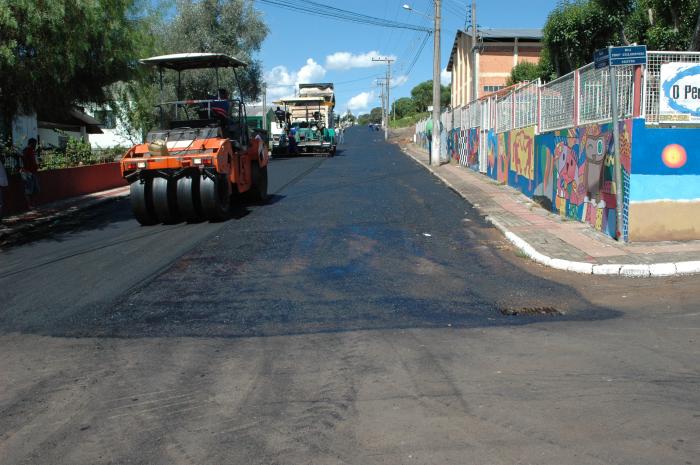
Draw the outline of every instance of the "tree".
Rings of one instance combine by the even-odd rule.
[[[441,85],[441,92],[440,96],[441,108],[444,108],[450,106],[451,102],[451,86],[445,86]]]
[[[526,61],[522,61],[512,68],[511,73],[506,82],[506,86],[510,86],[520,82],[537,80],[541,74],[540,66],[538,64]]]
[[[262,19],[261,13],[254,8],[254,2],[250,0],[177,0],[175,17],[163,27],[161,35],[161,45],[164,53],[201,52],[223,53],[234,56],[248,63],[246,68],[236,70],[241,86],[242,97],[247,100],[256,100],[261,92],[261,67],[260,62],[252,58],[254,52],[259,51],[268,32],[268,28]],[[182,74],[182,91],[193,97],[203,96],[216,90],[216,75],[213,70],[189,72]],[[220,86],[231,87],[234,80],[232,71],[220,70]],[[237,93],[238,89],[234,87],[231,93]]]
[[[428,80],[421,83],[415,86],[411,91],[411,97],[415,104],[417,111],[423,112],[427,111],[428,106],[432,105],[432,90],[433,86],[432,80]]]
[[[393,102],[392,109],[397,119],[412,115],[416,113],[416,105],[413,99],[408,97],[400,98]]]
[[[49,1],[23,0],[5,0],[0,3],[0,108],[6,127],[14,114],[21,110],[40,112],[50,116],[60,114],[76,103],[105,103],[108,99],[107,86],[118,81],[128,81],[134,74],[136,66],[135,58],[144,50],[149,49],[152,41],[146,21],[146,10],[139,0],[53,0]]]
[[[355,124],[356,120],[357,120],[355,116],[348,110],[340,119],[340,122],[344,124]]]
[[[359,125],[368,125],[370,122],[370,115],[368,114],[362,114],[358,116],[358,120],[357,120]]]
[[[432,106],[433,100],[433,80],[427,80],[414,87],[411,91],[411,95],[418,112],[423,112],[427,111],[428,107]],[[441,86],[441,107],[449,106],[451,99],[451,86]]]
[[[607,21],[606,15],[599,5],[590,0],[576,0],[572,2],[562,2],[549,14],[543,30],[543,41],[557,75],[561,76],[592,61],[593,54],[595,50],[611,44],[612,38],[616,33],[615,25]]]
[[[378,107],[374,107],[370,112],[369,116],[369,120],[371,123],[378,124],[382,123],[382,108]]]

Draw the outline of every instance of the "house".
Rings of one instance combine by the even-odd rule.
[[[476,38],[469,32],[461,30],[457,32],[452,49],[447,67],[447,71],[452,73],[452,97],[451,104],[452,108],[460,107],[484,95],[498,90],[504,87],[513,67],[521,61],[537,62],[542,48],[542,31],[538,29],[479,29]],[[476,95],[474,91],[474,74],[477,82]]]
[[[56,148],[64,148],[69,138],[83,139],[90,142],[90,135],[102,134],[100,122],[87,114],[79,108],[74,108],[59,115],[49,115],[33,113],[15,115],[12,120],[12,135],[13,145],[18,149],[22,149],[30,138],[34,138],[38,140],[41,147]]]

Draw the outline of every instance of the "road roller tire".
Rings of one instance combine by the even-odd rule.
[[[200,179],[200,198],[203,215],[210,221],[221,221],[227,219],[230,212],[230,192],[227,179],[222,176],[218,176],[214,179],[205,176]]]
[[[200,180],[201,176],[198,173],[191,177],[183,177],[177,180],[177,204],[180,213],[187,222],[196,222],[201,221],[204,217],[202,210],[200,198]]]
[[[148,226],[158,223],[158,221],[154,211],[152,199],[152,179],[141,179],[130,184],[130,199],[133,213],[135,218],[141,225]]]
[[[163,223],[172,223],[178,221],[179,217],[177,206],[176,191],[176,186],[175,181],[160,177],[155,177],[153,180],[152,190],[153,206],[156,218]]]
[[[268,179],[267,166],[260,168],[256,162],[251,165],[252,173],[252,186],[250,190],[250,196],[252,200],[263,202],[268,199]]]

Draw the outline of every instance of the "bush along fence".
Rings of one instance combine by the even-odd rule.
[[[700,52],[656,52],[648,51],[646,65],[628,66],[595,69],[592,63],[546,84],[538,82],[523,83],[486,96],[464,107],[448,110],[441,117],[444,147],[441,159],[454,161],[519,190],[549,210],[563,217],[584,222],[613,238],[634,241],[681,240],[700,239],[700,112],[696,109],[700,96]],[[615,144],[612,123],[612,98],[617,98],[619,146],[622,186],[617,186],[615,172]],[[416,124],[416,143],[427,149],[426,120]],[[622,214],[621,237],[617,237],[617,191],[622,188]],[[617,95],[613,96],[610,87],[610,71],[617,75]],[[693,87],[698,95],[692,98]]]

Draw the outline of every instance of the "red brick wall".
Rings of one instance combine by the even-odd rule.
[[[41,192],[34,199],[35,206],[67,198],[96,192],[126,185],[126,181],[121,176],[118,162],[80,167],[42,171],[38,173]],[[4,215],[18,213],[26,209],[22,181],[19,176],[12,176],[10,180],[9,186],[3,189]]]

